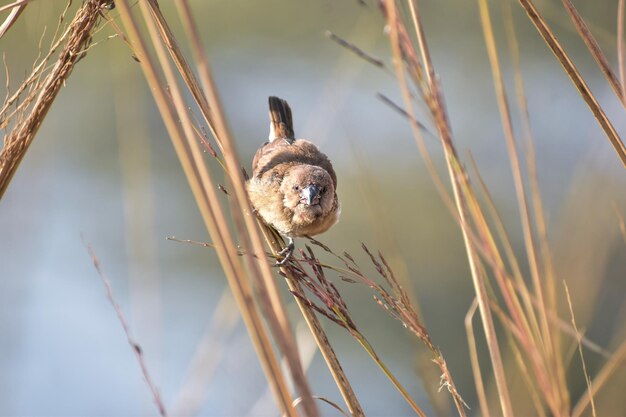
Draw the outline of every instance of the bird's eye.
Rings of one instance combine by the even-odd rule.
[[[298,191],[300,187],[299,188],[299,184],[298,186],[297,184],[293,186],[293,189],[296,191]]]
[[[321,191],[320,192],[321,194],[325,194],[326,192],[326,187],[322,187]]]

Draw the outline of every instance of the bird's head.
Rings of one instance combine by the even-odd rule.
[[[335,191],[332,179],[328,172],[320,167],[309,165],[297,165],[290,168],[287,172],[281,185],[281,190],[284,196],[284,206],[289,209],[293,210],[295,215],[303,215],[303,221],[307,220],[311,221],[330,212],[333,207]]]

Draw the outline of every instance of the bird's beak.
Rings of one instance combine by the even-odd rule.
[[[307,205],[312,205],[319,195],[320,191],[319,187],[313,184],[310,185],[302,189],[301,194],[301,201],[302,201]]]

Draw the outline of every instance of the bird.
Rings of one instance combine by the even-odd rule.
[[[318,235],[326,231],[338,222],[341,211],[341,205],[337,195],[337,176],[329,158],[313,143],[306,139],[295,139],[291,108],[287,101],[271,95],[268,100],[269,104],[270,131],[268,140],[255,153],[252,164],[252,175],[247,184],[247,189],[254,211],[267,224],[273,227],[288,240],[288,245],[277,254],[282,258],[276,265],[284,265],[294,252],[294,238]]]

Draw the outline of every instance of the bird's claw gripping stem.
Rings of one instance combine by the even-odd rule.
[[[281,250],[278,254],[279,257],[282,257],[282,259],[276,261],[276,266],[282,266],[286,264],[291,257],[294,251],[295,247],[293,239],[290,237],[288,237],[288,243],[286,247]]]

